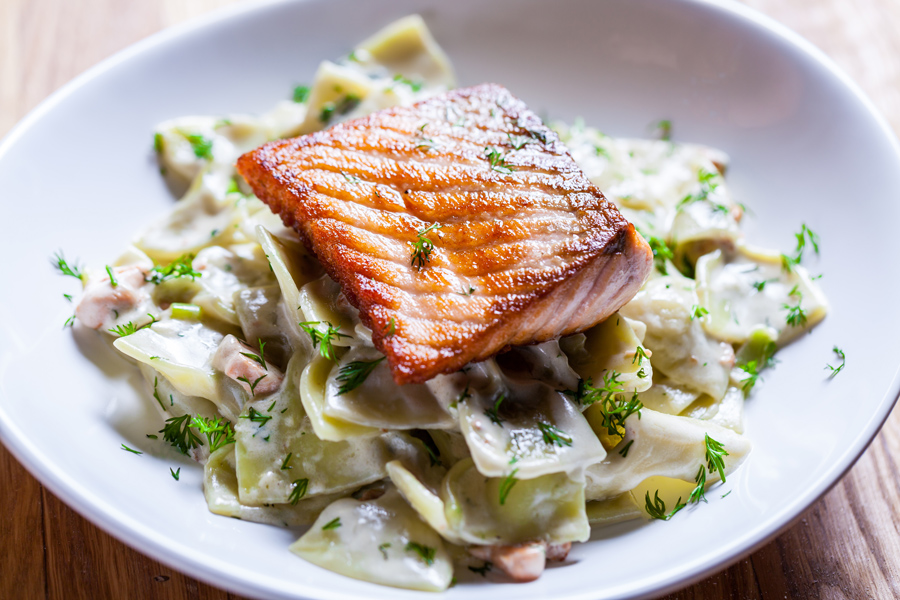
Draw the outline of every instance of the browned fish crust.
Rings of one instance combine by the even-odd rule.
[[[374,346],[386,355],[397,383],[423,382],[439,374],[456,371],[469,362],[490,357],[505,346],[534,343],[581,331],[603,320],[633,297],[650,271],[653,255],[644,240],[582,172],[556,134],[503,86],[486,84],[433,97],[410,107],[391,108],[299,138],[272,142],[240,157],[236,166],[258,197],[298,233],[360,313],[363,323],[372,329]],[[425,234],[435,246],[421,270],[411,264],[418,232],[435,223],[442,227]]]

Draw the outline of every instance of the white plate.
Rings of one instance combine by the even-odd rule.
[[[822,285],[833,306],[825,323],[778,355],[781,360],[747,404],[747,429],[756,449],[721,492],[712,490],[709,504],[683,511],[675,519],[597,532],[595,541],[574,548],[571,565],[550,569],[539,581],[522,586],[461,582],[447,598],[623,598],[661,592],[693,581],[764,543],[837,481],[874,437],[898,394],[900,349],[892,337],[900,330],[895,236],[900,219],[900,160],[895,139],[854,85],[814,48],[784,28],[736,4],[717,5],[689,0],[419,1],[372,2],[335,0],[265,3],[229,11],[158,35],[108,60],[61,90],[23,121],[0,147],[0,187],[3,191],[4,229],[0,270],[0,437],[17,458],[57,495],[96,524],[146,554],[203,580],[247,595],[271,598],[410,598],[418,594],[363,583],[313,567],[286,551],[293,532],[215,516],[207,511],[201,492],[201,469],[183,463],[180,483],[168,475],[177,458],[123,453],[120,443],[147,449],[145,434],[157,428],[141,423],[135,371],[87,332],[60,329],[72,310],[61,297],[75,282],[54,275],[46,259],[57,247],[96,266],[112,259],[141,224],[165,211],[173,202],[157,173],[151,150],[151,130],[157,122],[173,116],[264,110],[311,77],[319,60],[340,55],[380,26],[410,12],[421,11],[455,63],[462,84],[501,81],[537,109],[567,120],[579,115],[612,135],[646,135],[649,122],[670,117],[677,139],[722,147],[734,158],[729,180],[736,197],[754,210],[746,231],[752,241],[788,250],[802,221],[822,235]],[[823,368],[835,343],[846,349],[849,365],[830,382]]]

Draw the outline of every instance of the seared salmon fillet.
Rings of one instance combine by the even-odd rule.
[[[633,297],[651,270],[652,254],[646,243],[595,186],[589,182],[555,133],[503,86],[487,84],[446,93],[407,107],[391,108],[302,137],[269,143],[240,157],[236,168],[261,199],[300,235],[372,331],[375,347],[385,354],[397,383],[421,382],[491,356],[507,346],[535,343],[584,330],[603,320]]]

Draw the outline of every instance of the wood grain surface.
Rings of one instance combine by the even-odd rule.
[[[796,524],[754,554],[704,581],[673,594],[667,599],[827,599],[900,598],[900,488],[897,462],[900,458],[900,413],[896,410],[867,452],[835,488],[802,515]],[[72,511],[39,484],[0,445],[0,599],[229,599],[237,597],[199,582],[147,558],[110,537]],[[0,136],[50,93],[98,61],[156,31],[235,1],[227,0],[0,0]],[[900,0],[747,0],[749,4],[789,26],[824,50],[868,93],[896,131],[900,133]]]

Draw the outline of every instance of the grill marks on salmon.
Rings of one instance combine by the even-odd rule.
[[[397,383],[421,382],[493,355],[506,346],[540,342],[587,329],[610,315],[634,296],[650,271],[653,255],[644,240],[582,172],[558,138],[533,112],[501,86],[488,84],[447,93],[408,107],[392,108],[303,137],[270,143],[239,158],[238,169],[256,193],[287,225],[295,228],[372,330],[374,346],[384,353]],[[424,234],[434,247],[422,269],[413,265],[413,251],[419,232],[435,224],[441,226]]]

